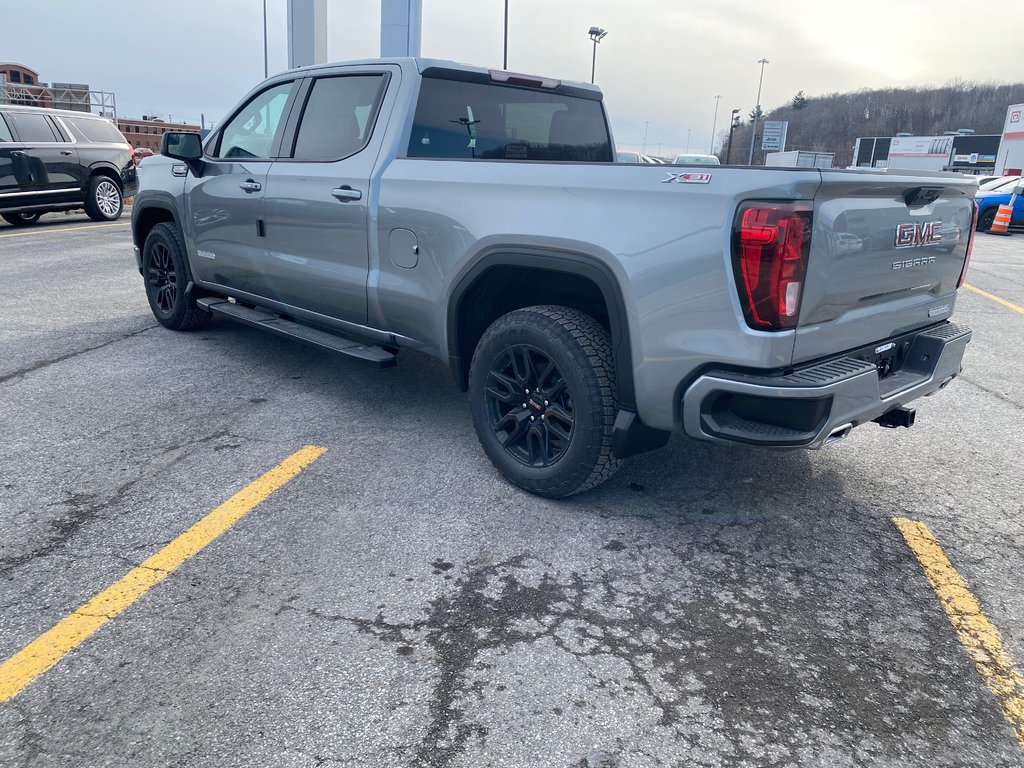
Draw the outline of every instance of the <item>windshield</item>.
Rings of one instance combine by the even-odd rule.
[[[979,191],[992,192],[1010,192],[1019,181],[1021,177],[1015,176],[994,179],[979,186]]]

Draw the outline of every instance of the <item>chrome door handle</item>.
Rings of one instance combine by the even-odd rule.
[[[25,156],[27,152],[20,150],[16,150],[11,152],[11,156],[14,157],[18,157]]]
[[[340,187],[332,190],[332,195],[339,200],[343,202],[350,201],[356,201],[361,199],[362,195],[361,191],[354,189],[347,185],[344,185]]]
[[[262,187],[260,183],[250,179],[240,183],[240,188],[248,192],[260,191]]]

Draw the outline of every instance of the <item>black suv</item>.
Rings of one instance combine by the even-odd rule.
[[[0,104],[0,216],[13,225],[33,224],[45,212],[84,208],[89,217],[98,221],[111,221],[121,217],[124,196],[135,195],[136,169],[132,149],[115,125],[108,119],[88,113]]]

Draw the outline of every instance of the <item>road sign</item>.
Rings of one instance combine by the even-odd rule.
[[[762,136],[762,150],[776,152],[785,150],[786,140],[788,128],[788,121],[765,121]]]

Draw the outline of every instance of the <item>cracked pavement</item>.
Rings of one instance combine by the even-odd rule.
[[[963,290],[955,319],[975,328],[963,378],[920,405],[914,430],[863,428],[821,453],[777,453],[703,445],[674,436],[667,449],[633,459],[606,487],[560,503],[523,494],[500,480],[476,443],[465,401],[440,363],[403,351],[397,369],[379,371],[221,321],[194,335],[155,328],[133,263],[127,226],[62,233],[77,217],[47,216],[38,236],[0,240],[0,432],[0,654],[8,657],[277,462],[308,443],[330,451],[4,706],[0,704],[0,764],[14,766],[345,766],[626,768],[1023,766],[1024,753],[952,629],[915,559],[890,521],[896,514],[927,522],[1019,663],[1024,661],[1024,527],[1019,427],[1024,395],[1024,361],[1016,350],[1024,316]],[[1024,305],[1024,239],[981,236],[969,281]],[[63,288],[54,275],[80,274],[78,286]]]

